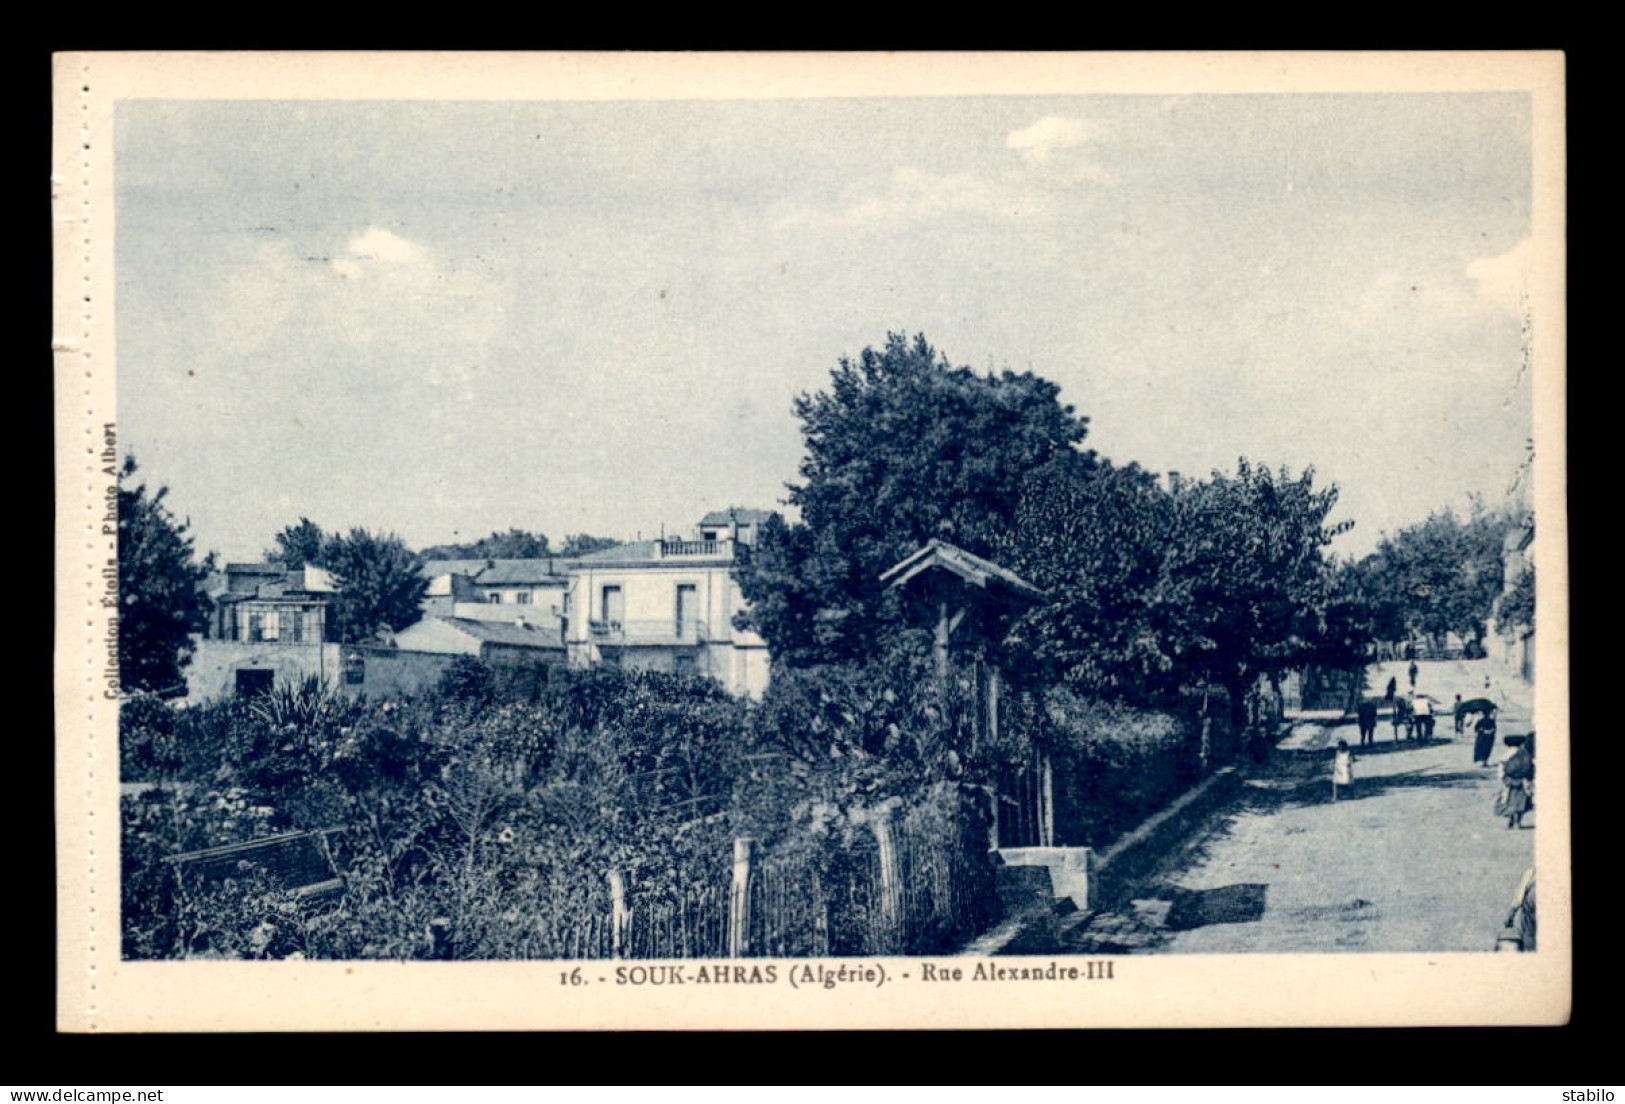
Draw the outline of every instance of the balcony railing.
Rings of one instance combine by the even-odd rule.
[[[589,622],[589,634],[593,643],[619,645],[696,645],[707,641],[706,627],[697,621],[679,623],[673,619],[654,619],[650,620],[593,620]]]
[[[662,558],[693,557],[728,557],[732,556],[733,542],[714,540],[665,540],[660,542],[660,554]]]

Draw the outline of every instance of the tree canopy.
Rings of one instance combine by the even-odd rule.
[[[163,503],[168,491],[164,486],[150,493],[143,484],[132,482],[138,467],[133,456],[127,456],[120,470],[117,493],[119,606],[117,619],[120,681],[125,692],[146,691],[172,697],[184,691],[184,669],[194,651],[190,636],[205,629],[210,604],[200,587],[213,567],[212,553],[199,563],[187,524],[174,518]]]
[[[321,566],[332,573],[337,590],[329,611],[329,628],[342,643],[363,642],[374,638],[382,631],[398,631],[418,621],[428,582],[419,571],[419,560],[398,536],[376,534],[354,527],[347,536],[334,536],[328,541]]]
[[[1095,457],[1081,448],[1088,421],[1060,402],[1058,386],[1031,373],[979,373],[951,364],[923,338],[891,333],[882,347],[840,360],[825,391],[799,396],[792,405],[806,443],[798,483],[789,484],[788,502],[801,510],[801,521],[765,523],[753,556],[740,572],[740,587],[752,605],[748,620],[767,640],[777,663],[796,666],[864,658],[892,625],[878,580],[881,573],[930,538],[942,538],[977,554],[991,554],[1014,521],[1023,478],[1031,470],[1049,465],[1092,466]]]
[[[553,553],[549,539],[546,535],[511,527],[507,532],[495,532],[474,542],[437,545],[423,550],[422,557],[426,560],[459,559],[519,559],[544,558]]]
[[[1357,662],[1368,638],[1362,607],[1323,550],[1344,527],[1326,522],[1337,496],[1335,488],[1315,489],[1312,473],[1273,472],[1242,459],[1233,475],[1216,472],[1206,481],[1172,480],[1168,490],[1135,464],[1120,468],[1105,461],[1089,472],[1039,471],[1029,478],[1006,553],[1007,560],[1050,596],[1017,625],[1016,638],[1046,675],[1097,695],[1126,700],[1151,700],[1182,685],[1211,681],[1227,686],[1236,702],[1252,679],[1311,662],[1343,666]]]
[[[1351,522],[1327,524],[1338,497],[1336,487],[1315,489],[1312,467],[1296,477],[1284,467],[1276,473],[1242,458],[1234,476],[1216,472],[1206,481],[1175,484],[1172,494],[1175,533],[1164,569],[1164,603],[1177,612],[1173,632],[1182,668],[1231,688],[1232,696],[1259,675],[1275,676],[1312,660],[1324,661],[1332,650],[1327,632],[1337,592],[1333,570],[1323,551]],[[1354,641],[1343,662],[1357,662],[1361,642]]]
[[[1089,692],[1124,698],[1153,697],[1174,678],[1174,650],[1168,638],[1172,613],[1164,605],[1163,570],[1168,547],[1177,537],[1173,502],[1151,474],[1134,465],[1118,466],[1104,461],[1094,472],[1048,467],[1029,476],[1004,557],[1013,568],[1048,594],[1049,600],[1030,611],[1017,628],[1017,637],[1035,668]]]
[[[280,564],[289,570],[296,570],[307,565],[322,565],[328,543],[332,539],[318,524],[303,516],[298,524],[287,526],[275,536],[273,547],[265,552],[267,562]]]
[[[1495,602],[1504,587],[1502,555],[1508,517],[1477,507],[1465,521],[1448,509],[1386,538],[1358,566],[1361,590],[1379,615],[1380,634],[1385,640],[1422,636],[1441,640],[1448,634],[1481,642]]]
[[[613,538],[593,536],[585,533],[567,535],[558,555],[567,558],[582,556],[594,552],[617,547],[623,542]]]

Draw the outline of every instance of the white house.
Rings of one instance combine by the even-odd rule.
[[[733,618],[747,607],[732,571],[749,551],[766,512],[737,510],[726,522],[707,523],[730,516],[728,511],[707,515],[694,540],[665,539],[634,542],[578,558],[570,569],[571,582],[564,609],[564,633],[570,664],[579,668],[607,662],[631,669],[688,672],[713,677],[732,693],[756,697],[766,688],[770,673],[767,645],[757,634],[734,628]]]

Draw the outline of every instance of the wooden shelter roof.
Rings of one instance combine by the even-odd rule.
[[[933,538],[909,556],[883,573],[879,579],[889,588],[902,586],[924,573],[936,569],[947,571],[969,585],[1024,602],[1039,602],[1045,598],[1044,592],[1010,570],[942,540]]]

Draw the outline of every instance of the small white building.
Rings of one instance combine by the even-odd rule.
[[[563,664],[565,656],[565,648],[556,624],[551,626],[535,625],[525,622],[486,621],[462,618],[429,616],[395,634],[395,646],[399,651],[471,656],[497,665]]]
[[[422,605],[425,615],[488,621],[546,623],[557,625],[570,583],[568,571],[575,561],[551,557],[524,559],[445,560],[426,562],[421,570],[430,582]]]

